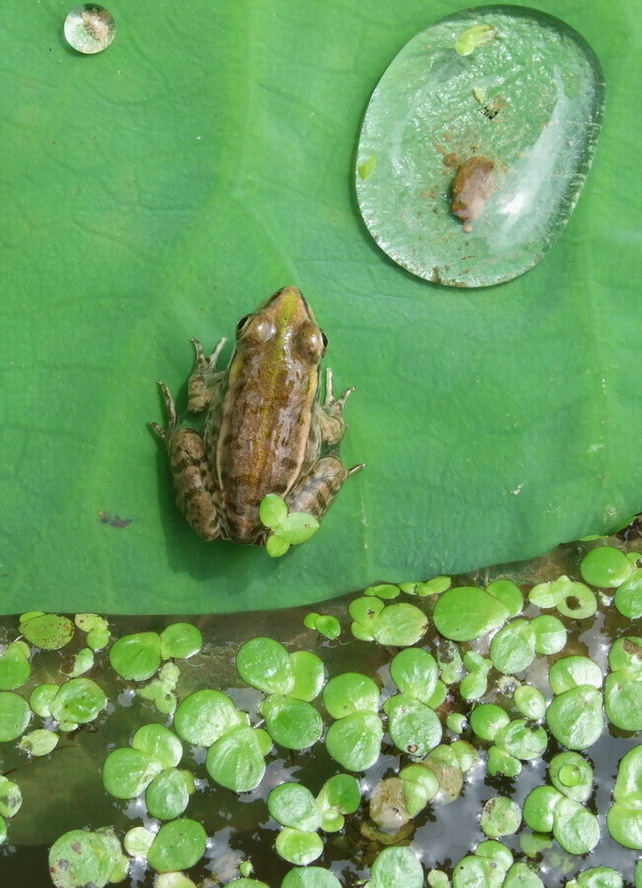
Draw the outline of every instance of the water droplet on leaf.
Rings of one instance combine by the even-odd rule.
[[[95,4],[84,4],[72,10],[67,16],[64,23],[64,36],[71,47],[81,53],[86,54],[94,54],[104,51],[112,42],[115,35],[115,24],[114,19],[110,12],[103,7]]]

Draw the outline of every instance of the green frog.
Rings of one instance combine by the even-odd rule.
[[[193,340],[196,352],[195,366],[188,383],[188,411],[198,413],[207,410],[203,435],[191,427],[179,427],[173,399],[165,383],[159,382],[167,409],[167,429],[150,422],[167,449],[177,505],[195,531],[205,540],[224,539],[243,544],[265,545],[269,532],[259,520],[259,504],[268,493],[282,496],[290,512],[305,512],[321,519],[347,478],[363,467],[361,463],[347,470],[335,450],[347,428],[342,412],[353,387],[334,399],[331,370],[326,370],[326,390],[323,405],[319,399],[320,365],[328,343],[300,289],[288,285],[266,300],[255,313],[243,317],[237,324],[235,351],[225,371],[215,367],[225,342],[224,338],[207,358],[198,339]]]

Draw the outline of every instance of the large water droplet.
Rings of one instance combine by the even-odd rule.
[[[83,4],[70,12],[65,20],[64,27],[65,38],[72,48],[84,54],[94,54],[102,51],[110,45],[115,35],[115,22],[110,12],[101,6],[93,4]]]
[[[588,174],[601,124],[604,99],[603,75],[595,55],[580,35],[558,19],[528,8],[503,5],[464,10],[417,34],[393,60],[374,91],[363,122],[358,149],[356,185],[361,214],[373,238],[394,261],[412,273],[429,280],[455,286],[485,286],[512,279],[536,264],[559,237],[571,214]]]

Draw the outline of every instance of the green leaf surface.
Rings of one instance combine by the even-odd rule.
[[[116,39],[106,52],[84,57],[65,46],[61,31],[66,9],[53,2],[5,4],[1,34],[3,263],[1,293],[3,396],[0,608],[7,614],[36,606],[58,611],[169,612],[244,611],[320,600],[388,578],[451,573],[529,557],[566,540],[607,530],[642,507],[642,419],[635,363],[642,330],[636,207],[641,197],[637,121],[642,111],[639,71],[642,29],[637,0],[591,5],[578,0],[541,0],[539,6],[578,30],[600,58],[607,85],[607,107],[596,159],[577,207],[560,240],[539,265],[515,281],[476,292],[447,289],[412,278],[381,254],[359,218],[352,186],[358,128],[374,87],[388,64],[412,36],[463,6],[460,0],[416,0],[298,4],[285,0],[221,0],[213,16],[208,0],[160,7],[150,0],[109,4],[117,23]],[[202,541],[192,532],[173,504],[165,458],[145,422],[162,418],[155,380],[165,379],[184,411],[192,335],[212,345],[271,292],[290,282],[303,288],[330,340],[328,359],[338,387],[357,386],[346,410],[349,428],[342,450],[347,465],[369,464],[347,482],[314,539],[274,560],[258,549]]]

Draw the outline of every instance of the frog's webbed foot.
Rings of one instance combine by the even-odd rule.
[[[355,389],[349,386],[339,397],[335,399],[333,389],[333,375],[331,369],[327,367],[326,374],[325,399],[319,413],[319,425],[323,442],[330,446],[336,445],[342,438],[346,429],[346,425],[343,415],[343,409],[348,398]]]
[[[188,411],[195,413],[202,412],[211,402],[215,391],[223,377],[224,372],[216,369],[216,364],[226,341],[225,337],[220,340],[214,350],[209,356],[205,356],[201,343],[198,339],[192,338],[192,342],[195,348],[195,365],[188,382]]]
[[[204,446],[202,437],[195,429],[187,427],[178,428],[178,420],[173,399],[168,387],[160,381],[159,386],[164,397],[167,414],[167,426],[163,427],[153,421],[148,424],[158,434],[167,449],[176,503],[190,525],[204,540],[212,540],[221,537],[221,522],[215,505],[216,487]]]

